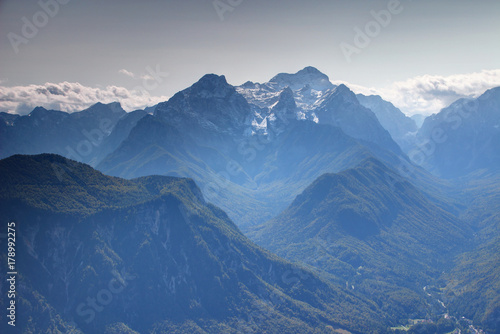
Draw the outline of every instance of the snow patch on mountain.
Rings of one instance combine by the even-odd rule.
[[[294,74],[282,73],[278,74],[269,81],[265,83],[255,83],[249,81],[236,88],[237,92],[243,95],[260,119],[253,124],[259,124],[254,126],[254,132],[267,134],[273,131],[276,135],[282,132],[283,127],[290,119],[318,121],[317,117],[314,110],[320,106],[331,91],[335,91],[337,87],[331,83],[327,75],[322,73],[314,67],[307,67],[302,70]],[[264,130],[264,125],[267,127],[275,127],[269,131]],[[262,122],[265,118],[266,122]]]

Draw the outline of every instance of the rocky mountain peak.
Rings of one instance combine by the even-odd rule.
[[[224,75],[219,76],[214,74],[209,74],[204,76],[196,83],[189,89],[192,96],[205,97],[213,97],[224,98],[231,94],[235,92],[234,87],[228,84]]]
[[[274,115],[273,118],[278,118],[271,123],[275,126],[273,127],[279,126],[281,130],[274,132],[281,132],[290,120],[296,119],[297,115],[297,106],[294,97],[293,91],[287,86],[280,94],[278,102],[273,106],[271,110]]]
[[[293,91],[288,87],[286,87],[281,93],[280,95],[278,104],[279,104],[296,107]]]
[[[330,103],[332,102],[336,104],[340,103],[344,103],[356,105],[359,105],[359,101],[357,99],[355,94],[348,87],[342,84],[333,89],[327,92],[324,96],[324,103]]]
[[[43,107],[39,106],[37,106],[30,112],[29,116],[34,116],[44,114],[49,111]]]
[[[302,88],[306,85],[308,85],[313,89],[322,91],[329,89],[334,88],[334,85],[329,81],[329,77],[315,68],[313,67],[307,67],[294,74],[285,73],[281,73],[272,78],[269,83],[277,85],[283,88],[287,86],[294,90],[298,90]]]
[[[100,113],[107,112],[111,111],[111,112],[119,114],[125,114],[126,112],[122,107],[120,102],[113,102],[108,104],[104,104],[104,103],[99,102],[82,111],[76,113],[85,114]]]

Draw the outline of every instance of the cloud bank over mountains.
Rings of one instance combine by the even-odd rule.
[[[165,96],[153,96],[145,89],[140,87],[130,90],[126,88],[114,86],[100,87],[90,87],[77,83],[63,82],[61,83],[46,83],[42,85],[16,86],[12,87],[0,86],[0,111],[25,115],[32,111],[36,106],[40,106],[50,109],[60,110],[68,112],[73,112],[82,110],[98,102],[109,103],[118,101],[126,111],[132,111],[154,105],[169,99]]]
[[[346,83],[354,92],[366,95],[379,95],[386,100],[391,102],[405,113],[409,115],[417,114],[430,115],[438,112],[460,98],[476,98],[483,94],[486,90],[500,86],[500,69],[496,69],[466,74],[460,74],[448,76],[429,75],[419,76],[403,81],[396,82],[388,87],[378,89],[365,87],[353,84]]]
[[[155,105],[168,100],[168,96],[153,96],[143,87],[138,86],[134,90],[116,86],[98,87],[90,87],[77,83],[64,82],[60,83],[46,83],[42,85],[17,86],[11,87],[5,86],[9,81],[0,81],[0,111],[24,115],[29,113],[37,106],[69,112],[80,111],[98,102],[107,103],[119,101],[125,110],[130,111]],[[371,88],[339,81],[331,81],[335,84],[344,83],[355,92],[367,95],[379,95],[399,108],[408,115],[418,114],[429,115],[438,112],[460,98],[479,96],[489,89],[500,86],[500,69],[464,74],[460,74],[448,76],[428,75],[420,76],[397,82],[385,88]],[[138,75],[124,69],[119,73],[132,78]],[[139,77],[146,80],[153,79],[148,76]]]

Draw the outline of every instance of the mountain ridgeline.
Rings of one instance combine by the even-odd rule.
[[[17,222],[19,239],[17,257],[19,276],[17,301],[19,305],[18,325],[23,332],[146,333],[204,333],[269,332],[334,333],[337,328],[353,332],[382,331],[387,324],[377,306],[353,292],[334,286],[309,271],[285,261],[258,247],[245,237],[220,209],[206,202],[193,180],[156,176],[127,180],[106,176],[88,166],[54,155],[24,156],[17,155],[0,161],[1,189],[1,220]],[[8,286],[0,285],[3,294]]]
[[[439,277],[442,271],[452,267],[450,260],[466,248],[470,240],[471,231],[454,216],[435,206],[411,184],[371,157],[355,168],[336,174],[326,174],[320,177],[299,195],[287,209],[274,219],[254,229],[248,235],[260,245],[287,259],[303,262],[320,271],[324,271],[333,276],[333,280],[347,285],[372,297],[390,313],[392,318],[407,318],[424,317],[429,310],[427,306],[427,296],[421,288]]]
[[[373,95],[367,96],[361,94],[357,94],[356,97],[363,106],[373,111],[384,128],[390,133],[392,137],[406,153],[413,142],[413,136],[418,130],[416,122],[403,113],[391,103],[382,99],[380,96]]]
[[[460,99],[437,114],[427,118],[418,132],[416,145],[409,154],[414,161],[441,177],[449,179],[466,176],[481,171],[498,173],[500,169],[500,87],[488,91],[476,99]]]
[[[128,118],[132,116],[124,111],[119,103],[104,104],[98,103],[83,111],[70,114],[64,112],[37,107],[27,116],[19,116],[13,119],[3,112],[1,118],[4,122],[0,122],[0,157],[4,158],[14,154],[29,154],[52,153],[60,154],[79,161],[96,165],[99,155],[106,155],[112,152],[116,147],[110,143],[108,139],[116,124],[122,118]]]

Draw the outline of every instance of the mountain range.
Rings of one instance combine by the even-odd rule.
[[[422,288],[430,282],[439,277],[442,271],[453,267],[449,262],[458,254],[466,249],[471,237],[471,230],[455,216],[435,206],[417,189],[403,178],[375,159],[370,158],[356,167],[337,174],[325,174],[316,180],[297,197],[286,210],[272,220],[254,229],[248,235],[260,245],[287,259],[304,263],[333,275],[334,279],[370,296],[394,317],[401,316],[406,312],[406,318],[425,317],[427,297]],[[413,314],[417,309],[425,314]]]
[[[328,85],[328,78],[315,69],[307,68],[294,75],[280,74],[264,85],[247,83],[237,88],[229,85],[223,76],[206,75],[191,87],[175,95],[168,101],[157,106],[153,115],[138,122],[122,145],[97,165],[98,169],[109,175],[131,178],[154,174],[192,177],[205,191],[208,200],[224,209],[242,227],[253,225],[270,218],[287,205],[300,190],[326,171],[338,171],[352,165],[373,154],[381,159],[397,163],[403,154],[388,132],[382,127],[373,113],[359,104],[354,94],[347,87]],[[248,215],[256,207],[265,214],[258,217]],[[298,90],[291,82],[300,82],[305,77],[308,81]],[[306,97],[307,86],[325,90],[317,91],[311,88]],[[235,208],[234,202],[242,204]],[[251,202],[251,208],[244,204]],[[250,100],[249,95],[257,97]]]
[[[155,176],[127,180],[106,176],[86,165],[54,155],[45,154],[36,156],[15,155],[0,162],[1,188],[1,220],[18,222],[17,258],[19,275],[17,300],[20,313],[17,318],[23,332],[122,333],[148,332],[157,333],[283,332],[334,333],[340,329],[352,332],[382,331],[387,323],[377,305],[348,290],[339,288],[301,267],[285,261],[255,245],[241,233],[222,210],[206,202],[199,188],[189,179]],[[1,322],[5,331],[8,324]]]
[[[126,113],[118,103],[98,104],[74,114],[37,107],[27,116],[0,113],[1,220],[19,222],[20,299],[24,332],[187,333],[399,333],[425,333],[474,332],[499,333],[500,299],[497,286],[499,262],[500,156],[500,88],[491,89],[476,99],[463,99],[426,118],[421,127],[392,104],[378,96],[357,95],[346,86],[331,84],[329,77],[310,66],[294,74],[280,73],[264,83],[247,82],[240,86],[229,85],[224,76],[209,74],[168,100],[148,109]]]
[[[498,173],[500,166],[500,152],[498,148],[500,141],[500,87],[487,91],[477,99],[460,99],[438,113],[427,118],[418,132],[415,146],[409,155],[418,163],[442,178],[455,178],[465,176],[481,170]]]
[[[106,105],[98,103],[83,111],[70,114],[64,112],[37,107],[27,116],[14,116],[1,112],[0,151],[0,157],[4,158],[14,154],[29,154],[52,153],[63,155],[82,162],[95,164],[98,154],[108,154],[116,148],[105,143],[119,119],[131,117],[121,107],[120,103],[113,103]]]

